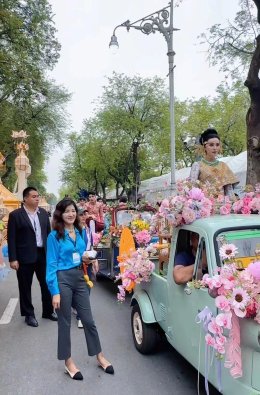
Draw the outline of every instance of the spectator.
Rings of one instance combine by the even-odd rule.
[[[88,288],[83,276],[83,264],[89,264],[89,259],[83,255],[86,249],[86,245],[82,235],[82,231],[77,214],[78,209],[74,201],[70,199],[64,199],[57,204],[53,219],[53,230],[48,237],[47,246],[47,283],[52,296],[53,307],[56,309],[58,317],[58,360],[65,360],[65,370],[73,380],[83,380],[83,376],[75,364],[71,356],[71,338],[70,334],[71,320],[71,307],[75,307],[82,321],[89,355],[92,356],[96,355],[99,366],[103,368],[106,373],[113,374],[114,370],[112,365],[103,355],[96,326],[92,316]]]
[[[23,207],[15,210],[9,214],[7,240],[8,238],[8,248],[10,267],[16,271],[17,275],[19,290],[21,316],[25,316],[25,322],[30,326],[37,327],[38,323],[35,317],[34,308],[32,301],[31,289],[33,276],[35,272],[41,288],[42,302],[42,317],[53,321],[57,321],[57,317],[53,310],[51,296],[48,290],[46,282],[46,247],[47,237],[50,232],[50,225],[48,213],[43,209],[38,207],[39,203],[39,195],[37,189],[33,187],[26,187],[23,192]]]

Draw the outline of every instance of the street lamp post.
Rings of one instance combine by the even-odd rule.
[[[118,27],[125,27],[128,31],[132,28],[136,29],[147,35],[151,33],[159,32],[162,33],[167,43],[167,49],[169,72],[169,98],[170,120],[171,153],[171,189],[175,189],[175,128],[174,105],[174,57],[175,53],[173,50],[173,31],[180,30],[173,27],[173,4],[174,0],[171,0],[169,5],[155,12],[132,23],[128,20],[118,26],[114,29],[109,46],[111,49],[119,47],[115,33]]]

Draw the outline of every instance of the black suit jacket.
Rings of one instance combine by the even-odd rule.
[[[37,249],[36,236],[31,221],[23,207],[12,211],[9,215],[7,233],[8,248],[9,260],[11,262],[16,260],[20,263],[32,263],[36,262],[37,258]],[[47,213],[43,208],[39,208],[38,215],[41,228],[42,239],[43,241],[43,246],[46,251],[47,237],[50,232],[50,224],[49,217]]]

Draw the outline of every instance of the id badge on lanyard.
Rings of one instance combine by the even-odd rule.
[[[76,264],[80,264],[81,263],[80,254],[78,252],[74,252],[73,255],[73,262],[76,266]]]
[[[73,264],[75,265],[79,265],[81,262],[81,258],[79,252],[78,252],[74,250],[73,255],[72,253]],[[70,240],[73,244],[74,245],[74,249],[76,249],[76,239],[74,242],[70,237]]]

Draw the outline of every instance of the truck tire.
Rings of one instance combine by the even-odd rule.
[[[138,305],[139,304],[135,304],[132,309],[131,316],[131,321],[132,333],[135,346],[138,351],[143,354],[148,354],[154,351],[157,341],[157,335],[156,328],[154,324],[147,324],[143,322],[140,309]]]

